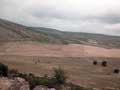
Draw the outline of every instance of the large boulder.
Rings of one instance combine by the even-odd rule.
[[[29,90],[29,86],[28,82],[21,78],[7,79],[9,78],[0,78],[0,90]]]

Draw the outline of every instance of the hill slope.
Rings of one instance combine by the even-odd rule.
[[[35,41],[42,41],[40,42],[47,40],[47,39],[46,35],[39,33],[37,33],[33,31],[29,31],[26,27],[15,23],[0,19],[0,41],[2,42],[17,41],[32,41],[30,40]]]
[[[110,48],[112,47],[116,48],[120,48],[120,37],[116,36],[110,36],[98,34],[82,33],[68,32],[64,32],[53,29],[40,27],[28,27],[11,22],[6,20],[0,19],[0,40],[1,42],[18,41],[38,41],[42,43],[50,43],[55,44],[53,43],[60,44],[81,44],[92,45],[104,47]]]
[[[102,47],[110,48],[114,47],[112,48],[120,48],[120,37],[118,36],[113,36],[98,34],[85,33],[79,32],[64,32],[53,29],[47,28],[38,27],[40,28],[33,27],[29,27],[30,30],[37,31],[37,32],[46,34],[50,40],[50,41],[55,42],[60,42],[64,44],[81,44],[90,45]]]

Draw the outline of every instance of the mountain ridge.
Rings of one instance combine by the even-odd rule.
[[[99,34],[86,33],[80,32],[70,32],[60,31],[56,29],[47,28],[41,27],[30,27],[18,24],[7,20],[1,19],[0,20],[0,40],[1,42],[18,41],[37,41],[41,43],[45,43],[58,44],[81,44],[90,45],[94,46],[94,45],[99,47],[114,48],[120,48],[120,36],[114,36]]]

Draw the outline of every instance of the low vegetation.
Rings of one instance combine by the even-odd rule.
[[[99,63],[97,61],[93,61],[93,65],[97,65]]]
[[[119,69],[114,69],[114,73],[118,74],[120,71]]]
[[[2,76],[7,77],[8,75],[8,66],[4,65],[5,64],[0,63],[0,76]]]
[[[55,68],[54,71],[54,73],[52,77],[47,77],[49,76],[45,75],[42,77],[35,76],[35,75],[31,73],[29,74],[25,74],[19,73],[19,77],[21,77],[27,80],[28,82],[29,80],[30,86],[31,89],[38,85],[42,85],[46,86],[50,88],[54,88],[53,87],[55,88],[57,85],[57,87],[66,83],[67,76],[66,78],[64,71],[60,68]]]
[[[101,65],[104,67],[108,66],[107,65],[107,61],[102,61]]]
[[[62,69],[58,68],[57,70],[57,67],[54,71],[54,75],[52,77],[48,77],[47,75],[42,76],[44,77],[35,76],[34,74],[30,73],[29,74],[21,73],[15,70],[11,70],[9,76],[10,74],[10,77],[14,78],[15,77],[19,77],[23,78],[27,81],[29,82],[31,90],[36,86],[39,85],[43,85],[51,88],[52,87],[56,87],[57,85],[57,87],[66,83],[67,76],[66,78],[64,71]]]
[[[65,88],[69,87],[70,88],[72,88],[69,90],[90,90],[88,89],[84,89],[84,88],[79,86],[72,83],[68,83],[67,81],[67,77],[64,70],[59,67],[60,68],[55,68],[53,69],[54,71],[53,75],[50,77],[47,76],[49,75],[44,75],[43,77],[35,76],[34,74],[30,73],[29,74],[25,73],[18,72],[17,70],[13,69],[9,69],[8,66],[1,63],[0,64],[0,76],[3,77],[7,77],[13,79],[17,77],[23,78],[24,79],[29,82],[30,88],[30,90],[34,90],[35,87],[40,85],[45,86],[47,86],[49,88],[55,88],[56,90],[60,90],[64,90],[65,89],[66,90]]]
[[[56,83],[61,84],[65,84],[66,82],[67,76],[66,76],[64,71],[60,68],[57,69],[56,67],[54,70],[54,74],[53,79],[55,82]]]

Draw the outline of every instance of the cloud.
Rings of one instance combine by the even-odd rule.
[[[40,26],[54,28],[59,29],[65,31],[87,32],[93,33],[97,33],[115,35],[119,35],[120,37],[120,11],[119,13],[120,7],[120,1],[118,0],[23,0],[25,1],[17,0],[1,0],[0,3],[0,13],[1,11],[0,17],[3,18],[13,21],[18,22],[18,23],[30,26],[35,26],[39,27]]]

